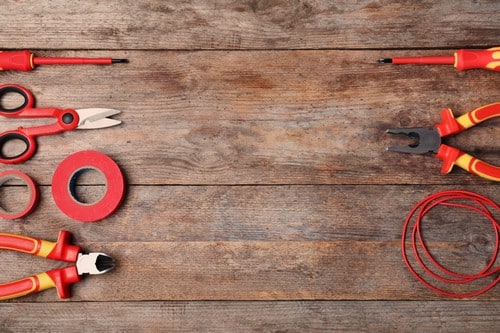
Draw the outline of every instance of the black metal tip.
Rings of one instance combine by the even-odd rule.
[[[112,59],[112,63],[114,64],[115,63],[127,63],[129,62],[128,59]]]
[[[392,63],[392,58],[379,58],[381,59],[376,60],[380,63]]]
[[[96,267],[99,272],[109,271],[110,270],[115,267],[115,263],[113,259],[110,257],[109,256],[100,254],[97,258],[96,261]]]
[[[433,153],[437,153],[441,144],[441,137],[439,133],[436,128],[417,128],[390,128],[385,131],[389,134],[404,135],[408,137],[415,142],[405,146],[391,146],[386,148],[386,150],[399,152],[404,153],[424,154],[432,152]]]

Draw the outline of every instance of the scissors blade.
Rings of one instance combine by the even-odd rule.
[[[121,123],[121,121],[113,119],[107,118],[112,116],[121,112],[121,111],[115,109],[101,108],[87,108],[85,109],[79,109],[75,111],[78,113],[80,119],[78,124],[77,129],[95,129],[109,127],[117,125]]]

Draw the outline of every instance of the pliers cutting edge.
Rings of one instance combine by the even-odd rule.
[[[115,264],[111,257],[102,253],[93,253],[83,254],[80,247],[70,243],[71,233],[65,230],[61,230],[56,243],[29,237],[0,233],[0,249],[4,249],[17,251],[55,260],[59,260],[74,263],[76,265],[55,269],[29,277],[12,282],[0,284],[0,300],[10,299],[23,296],[55,287],[60,298],[70,298],[70,285],[80,281],[81,274],[102,274],[114,268]]]
[[[394,128],[386,130],[389,134],[403,134],[415,140],[415,142],[406,146],[393,146],[387,147],[387,150],[405,153],[413,153],[418,154],[433,153],[443,161],[441,173],[449,173],[455,164],[460,167],[471,173],[490,180],[496,181],[500,181],[500,167],[489,164],[478,159],[456,148],[442,143],[443,137],[459,133],[488,119],[500,116],[500,103],[493,103],[473,110],[457,118],[454,117],[451,109],[445,109],[441,111],[441,123],[437,124],[434,128],[406,128],[400,129]]]

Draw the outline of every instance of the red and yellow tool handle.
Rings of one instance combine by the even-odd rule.
[[[463,130],[474,126],[491,118],[500,117],[500,102],[497,102],[477,108],[455,119],[460,126]]]
[[[455,118],[450,108],[443,109],[441,112],[441,124],[435,125],[441,137],[443,137],[461,132],[489,119],[496,117],[500,117],[500,101],[477,108],[459,117]]]
[[[70,285],[80,281],[80,277],[78,274],[76,266],[70,266],[64,268],[51,270],[40,274],[8,283],[0,284],[0,300],[3,300],[15,298],[38,292],[51,288],[56,288],[60,298],[70,298]]]
[[[6,249],[30,254],[55,260],[60,260],[68,262],[76,262],[78,255],[81,251],[80,247],[70,243],[71,237],[71,232],[62,229],[59,234],[57,242],[52,242],[35,238],[17,235],[2,233],[0,233],[0,249]]]
[[[35,238],[10,234],[0,233],[0,249],[4,249],[17,251],[55,260],[60,260],[75,263],[81,250],[79,246],[70,244],[71,234],[69,231],[61,230],[56,243]],[[70,296],[69,286],[79,281],[80,279],[75,265],[63,268],[51,270],[37,275],[12,282],[0,284],[0,300],[19,297],[54,287],[57,288],[58,293],[61,298],[66,298]]]
[[[455,52],[454,56],[455,60],[454,63],[454,67],[459,70],[478,69],[484,69],[496,71],[500,71],[500,47],[496,47],[485,50],[470,50],[462,49]]]
[[[441,172],[445,174],[449,173],[455,165],[473,174],[489,180],[500,182],[500,167],[492,165],[476,158],[453,147],[443,144],[442,143],[436,156],[443,161]]]
[[[469,172],[490,180],[496,181],[500,181],[500,167],[489,164],[459,150],[459,149],[442,144],[436,156],[443,160],[442,173],[449,173],[454,165],[458,166]],[[496,117],[500,117],[500,103],[493,103],[475,109],[457,118],[454,117],[451,109],[445,109],[441,111],[441,122],[436,127],[441,137],[458,133],[474,126],[489,119]]]

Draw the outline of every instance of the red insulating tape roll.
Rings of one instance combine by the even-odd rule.
[[[104,154],[96,151],[87,150],[75,153],[66,158],[56,169],[53,176],[52,187],[52,193],[55,201],[60,210],[68,216],[76,220],[84,222],[95,222],[103,219],[115,212],[124,198],[125,190],[125,183],[123,175],[119,167],[111,158]],[[106,178],[106,192],[100,200],[94,203],[90,204],[80,202],[73,196],[73,183],[78,174],[82,171],[88,169],[94,169],[100,172]]]
[[[32,179],[26,174],[22,172],[15,170],[7,170],[0,173],[0,187],[9,180],[14,179],[18,179],[23,181],[27,185],[30,195],[29,201],[27,205],[20,211],[14,212],[10,212],[3,210],[5,209],[0,208],[0,217],[7,219],[16,219],[21,218],[27,215],[32,212],[38,202],[39,198],[39,192],[37,187]]]

